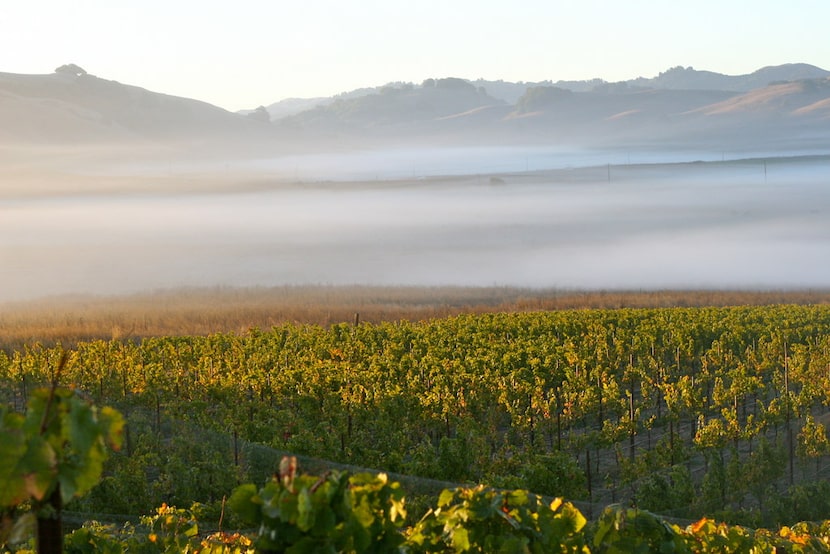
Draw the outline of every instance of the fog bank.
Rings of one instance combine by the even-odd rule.
[[[230,193],[235,176],[229,174],[223,193],[198,192],[61,194],[19,195],[0,199],[0,301],[69,293],[113,294],[179,286],[313,284],[428,285],[501,285],[598,289],[827,287],[830,281],[830,161],[824,158],[752,160],[710,163],[628,165],[623,152],[613,164],[578,170],[566,167],[533,172],[534,155],[513,154],[510,168],[469,171],[468,162],[453,161],[463,172],[413,170],[407,181],[385,181],[402,160],[382,167],[357,158],[343,168],[346,175],[363,174],[364,181],[336,182],[303,181]],[[423,173],[459,174],[440,178]],[[278,171],[265,164],[255,171]],[[441,159],[429,158],[440,170]]]

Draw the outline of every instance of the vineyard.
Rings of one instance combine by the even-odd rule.
[[[60,365],[60,383],[92,404],[115,407],[125,418],[122,447],[106,461],[100,483],[84,496],[67,503],[68,512],[116,521],[151,512],[154,506],[189,506],[198,501],[205,522],[219,521],[227,497],[242,483],[264,484],[278,470],[282,452],[435,481],[487,485],[487,491],[526,489],[536,494],[569,499],[588,520],[656,512],[683,527],[706,516],[735,525],[775,528],[797,522],[830,519],[829,446],[825,425],[830,419],[830,306],[779,306],[757,307],[626,309],[462,315],[428,321],[320,326],[287,324],[247,333],[80,342],[67,348],[30,344],[0,353],[0,402],[22,413],[34,390],[52,383]],[[434,500],[434,491],[404,480],[409,508],[404,525],[414,528]],[[605,513],[609,503],[632,507]]]

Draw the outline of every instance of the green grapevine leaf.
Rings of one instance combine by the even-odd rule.
[[[454,529],[452,535],[452,545],[456,552],[463,552],[469,550],[471,546],[467,529],[460,527]]]
[[[108,446],[117,452],[122,445],[125,422],[121,414],[113,408],[105,406],[98,411],[97,418],[103,437]]]
[[[498,550],[499,554],[524,554],[527,550],[527,541],[517,537],[508,537]]]
[[[455,494],[453,490],[445,489],[440,493],[437,505],[440,508],[449,505],[453,501]]]
[[[300,530],[307,533],[312,527],[314,523],[314,513],[311,498],[308,489],[304,487],[299,492],[297,498],[297,525]]]
[[[16,505],[27,498],[26,484],[21,480],[21,460],[27,452],[27,447],[24,436],[18,429],[0,429],[0,466],[0,507],[8,507]]]
[[[30,439],[26,453],[20,461],[18,470],[25,483],[26,490],[29,495],[37,500],[45,498],[54,485],[55,481],[56,467],[57,462],[55,453],[51,446],[41,436],[35,436]]]
[[[255,485],[251,484],[246,484],[238,487],[233,491],[228,501],[228,506],[240,519],[244,525],[253,526],[259,524],[261,519],[260,514],[262,499],[257,496],[257,490]]]
[[[76,397],[72,397],[66,401],[68,404],[68,413],[63,422],[67,428],[65,435],[67,436],[70,448],[79,453],[81,456],[85,456],[87,452],[91,450],[100,433],[99,427],[95,420],[92,406],[82,401]]]
[[[298,516],[298,498],[296,494],[290,490],[284,489],[279,491],[277,499],[279,513],[278,517],[284,522],[296,523]],[[294,487],[294,482],[289,485]]]
[[[68,501],[74,497],[84,495],[98,483],[103,469],[103,463],[108,455],[100,442],[84,453],[78,453],[59,464],[58,471],[58,478],[60,483],[63,500]]]
[[[36,435],[28,439],[21,429],[24,420],[16,414],[5,414],[0,429],[0,488],[0,506],[12,507],[32,496],[39,500],[45,497],[54,480],[55,470],[55,453],[47,442],[41,437]]]
[[[4,412],[0,421],[0,507],[15,507],[30,498],[40,503],[59,485],[63,502],[86,493],[98,483],[107,457],[103,434],[111,434],[110,442],[117,445],[123,420],[115,410],[106,409],[104,426],[99,424],[95,408],[75,395],[73,390],[56,388],[32,390],[25,417]]]
[[[275,480],[270,482],[260,490],[258,496],[261,500],[262,504],[262,512],[265,517],[272,519],[279,519],[281,516],[281,508],[280,504],[281,490],[277,481]]]
[[[528,504],[529,500],[528,491],[520,489],[508,492],[508,500],[511,506],[523,506]]]
[[[355,517],[360,525],[366,528],[370,527],[374,523],[375,517],[367,495],[361,495],[357,503],[353,507]]]

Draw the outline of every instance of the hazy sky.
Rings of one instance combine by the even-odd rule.
[[[395,81],[420,82],[425,78],[449,76],[524,81],[603,78],[610,81],[653,76],[678,64],[730,74],[747,73],[766,65],[804,61],[830,70],[830,42],[827,37],[830,3],[826,0],[514,0],[237,0],[0,0],[0,71],[20,73],[49,73],[63,63],[76,63],[92,74],[161,92],[201,99],[231,110],[254,107],[289,97],[328,96],[352,89]]]

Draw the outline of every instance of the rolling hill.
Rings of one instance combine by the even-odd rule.
[[[649,79],[640,78],[624,82],[630,87],[643,88],[654,88],[672,90],[718,90],[738,92],[746,92],[778,83],[794,81],[830,78],[830,72],[809,64],[795,63],[775,66],[767,66],[747,75],[725,75],[713,72],[696,70],[690,67],[685,68],[678,66],[661,73],[657,77]]]
[[[135,86],[127,85],[93,76],[75,65],[72,70],[62,69],[47,75],[28,75],[0,73],[0,139],[37,143],[98,142],[141,140],[188,140],[208,136],[232,138],[241,136],[260,137],[268,134],[269,128],[254,120],[200,101],[157,93]]]
[[[729,148],[778,147],[809,141],[830,145],[830,72],[804,63],[763,68],[745,76],[729,76],[677,66],[651,79],[640,78],[619,83],[601,81],[542,83],[471,82],[460,78],[429,79],[420,84],[400,83],[346,93],[327,99],[299,99],[268,105],[267,112],[233,113],[200,101],[167,95],[93,76],[74,65],[63,66],[50,75],[0,74],[0,141],[16,144],[190,143],[245,144],[245,149],[266,156],[277,148],[319,148],[325,145],[428,144],[440,145],[550,143],[577,146],[627,147],[632,144],[670,145],[729,144]]]

